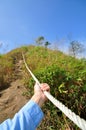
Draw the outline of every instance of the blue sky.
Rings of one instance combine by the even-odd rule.
[[[0,0],[0,43],[2,43],[7,46],[8,46],[7,49],[10,50],[24,44],[30,44],[34,42],[37,37],[42,36],[43,36],[49,41],[53,44],[61,39],[65,39],[78,40],[84,44],[85,46],[86,42],[86,0]],[[63,43],[62,42],[60,47],[62,47],[62,43],[65,49],[68,45],[68,41],[67,41]]]

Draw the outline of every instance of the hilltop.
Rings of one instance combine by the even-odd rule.
[[[77,114],[85,119],[86,119],[86,67],[86,60],[84,59],[77,59],[73,57],[66,55],[58,50],[52,50],[44,47],[36,46],[23,46],[23,47],[15,49],[8,53],[3,55],[0,55],[0,103],[0,122],[9,117],[12,118],[15,113],[28,101],[33,93],[33,88],[34,82],[30,75],[25,68],[22,56],[22,52],[23,52],[27,63],[32,71],[36,76],[39,80],[41,82],[47,82],[51,87],[51,94],[55,97],[62,102]],[[44,105],[43,110],[44,111],[46,115],[44,120],[38,129],[41,130],[54,130],[58,128],[59,130],[64,129],[76,129],[74,128],[79,129],[70,121],[58,110],[49,102]]]

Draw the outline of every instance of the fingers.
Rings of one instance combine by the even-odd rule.
[[[48,84],[46,83],[42,83],[41,86],[40,86],[42,91],[50,91],[50,88]]]
[[[44,83],[40,84],[40,86],[36,83],[34,87],[34,92],[39,92],[37,91],[41,92],[46,91],[50,92],[50,88],[48,84],[46,83]]]

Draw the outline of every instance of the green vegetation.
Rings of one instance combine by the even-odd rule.
[[[15,69],[16,63],[18,63],[21,59],[22,61],[22,56],[21,54],[23,50],[25,57],[27,63],[32,71],[39,80],[41,82],[46,82],[50,85],[51,89],[51,94],[56,98],[77,114],[83,118],[86,119],[86,59],[77,59],[73,57],[69,56],[66,55],[59,51],[55,50],[45,49],[45,47],[37,46],[24,46],[22,47],[14,50],[6,55],[0,56],[0,70],[1,74],[0,79],[0,89],[4,89],[5,83],[6,85],[16,78],[20,78],[19,77],[15,77]],[[41,130],[65,130],[65,129],[69,130],[73,129],[75,130],[79,130],[67,117],[50,102],[48,102],[43,106],[43,110],[45,113],[45,117],[38,129]],[[28,73],[23,63],[22,64],[22,78],[26,87],[27,87],[27,92],[26,94],[24,93],[23,95],[27,95],[31,96],[33,92],[33,86],[34,82],[30,75]]]

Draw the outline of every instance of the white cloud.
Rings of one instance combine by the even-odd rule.
[[[0,41],[0,53],[6,53],[8,50],[8,46],[9,46],[7,42],[5,41]]]

